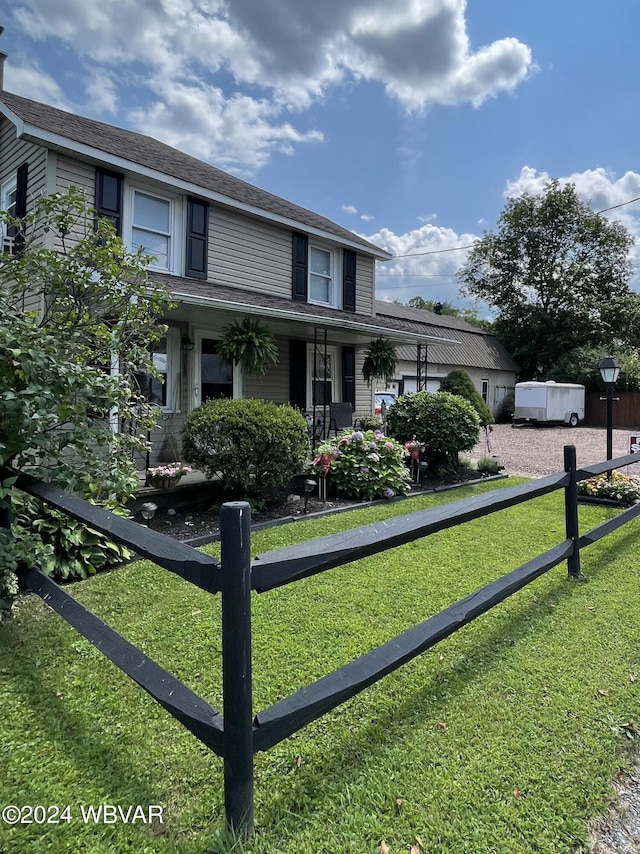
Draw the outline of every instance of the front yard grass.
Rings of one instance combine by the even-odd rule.
[[[24,597],[14,619],[0,627],[0,800],[5,804],[71,805],[72,821],[53,825],[0,825],[0,850],[9,854],[40,852],[136,852],[194,854],[221,852],[378,852],[383,839],[392,854],[422,843],[429,854],[515,854],[571,852],[584,842],[587,818],[603,810],[618,769],[627,767],[630,724],[640,719],[640,589],[637,565],[638,522],[634,522],[581,553],[588,583],[568,582],[563,564],[428,652],[268,752],[256,755],[256,837],[244,846],[227,840],[223,832],[222,763],[35,596]],[[257,711],[388,639],[564,539],[563,504],[560,492],[257,597],[253,599],[254,707]],[[220,602],[144,560],[73,586],[76,597],[216,707],[221,709]],[[255,532],[251,542],[254,554],[504,485],[502,481]],[[162,805],[164,824],[83,824],[79,804]],[[586,531],[615,511],[597,506],[580,506],[581,531]]]

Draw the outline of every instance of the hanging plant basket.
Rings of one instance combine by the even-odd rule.
[[[278,363],[278,351],[273,333],[266,327],[255,321],[246,318],[241,322],[235,321],[223,329],[223,334],[219,344],[219,353],[231,364],[238,364],[245,375],[264,375],[269,367]]]
[[[395,348],[388,340],[381,338],[370,341],[370,345],[365,355],[362,370],[362,375],[369,386],[374,379],[384,379],[387,384],[391,382],[395,373],[397,358],[397,354]]]

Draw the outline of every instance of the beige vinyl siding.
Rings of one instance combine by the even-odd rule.
[[[373,386],[368,386],[362,375],[362,369],[366,353],[366,349],[357,349],[355,363],[355,402],[354,419],[373,415]]]
[[[290,364],[289,339],[277,337],[276,342],[278,349],[278,364],[270,367],[264,376],[248,376],[243,378],[243,397],[268,400],[278,404],[288,403],[290,399],[290,387],[289,372]]]
[[[32,143],[17,138],[15,126],[3,116],[0,120],[0,184],[14,177],[19,166],[25,162],[29,164],[27,184],[27,209],[29,213],[32,209],[34,200],[46,193],[47,179],[47,150]],[[25,300],[24,307],[26,311],[40,310],[42,306],[40,296],[27,294]],[[42,236],[41,228],[36,224],[35,231],[27,235],[28,240],[40,240]]]
[[[291,297],[291,266],[292,244],[291,232],[212,205],[210,211],[208,257],[208,279],[212,282],[256,291],[282,297]]]
[[[356,308],[359,313],[374,315],[375,311],[375,288],[374,267],[375,263],[373,258],[358,254],[357,258],[356,275]]]
[[[57,192],[67,193],[72,186],[84,193],[88,205],[93,207],[95,195],[95,167],[85,162],[58,155],[56,167],[56,182]],[[72,242],[83,237],[93,229],[93,216],[84,221],[75,223],[70,234],[70,238]],[[59,250],[63,249],[60,242],[56,239],[54,247]]]

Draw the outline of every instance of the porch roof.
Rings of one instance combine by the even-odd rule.
[[[415,344],[434,342],[446,345],[458,345],[458,340],[441,337],[420,329],[418,324],[405,322],[401,319],[353,312],[292,300],[262,292],[251,291],[197,280],[150,272],[149,279],[164,284],[181,305],[213,309],[234,315],[259,316],[268,319],[274,330],[291,335],[293,324],[311,328],[299,331],[299,337],[308,337],[314,327],[321,327],[337,334],[336,343],[351,343],[357,346],[368,346],[372,337],[383,337],[396,344]]]

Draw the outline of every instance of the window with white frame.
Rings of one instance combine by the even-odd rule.
[[[309,278],[308,289],[308,302],[335,307],[340,307],[342,298],[340,253],[332,248],[316,244],[309,244],[308,273]]]
[[[180,365],[180,338],[178,329],[171,328],[160,339],[153,343],[150,347],[152,361],[159,374],[159,378],[148,376],[137,376],[141,394],[151,403],[166,411],[176,412],[180,410],[180,402],[178,398],[180,391],[179,383]]]
[[[0,185],[0,199],[1,209],[13,217],[15,216],[17,193],[17,177],[15,175]],[[12,249],[13,243],[16,233],[16,227],[2,223],[1,226],[2,249],[3,251]]]
[[[149,266],[156,269],[172,271],[176,263],[174,248],[176,230],[175,215],[175,203],[173,199],[160,196],[153,193],[133,188],[131,194],[131,247],[134,252],[141,249],[144,253],[155,257]]]
[[[307,404],[308,408],[328,405],[339,400],[336,392],[338,379],[337,374],[337,351],[335,347],[329,347],[325,350],[323,346],[316,347],[314,353],[314,346],[310,344],[307,351],[308,377],[309,381],[307,385],[308,390],[307,397]]]

